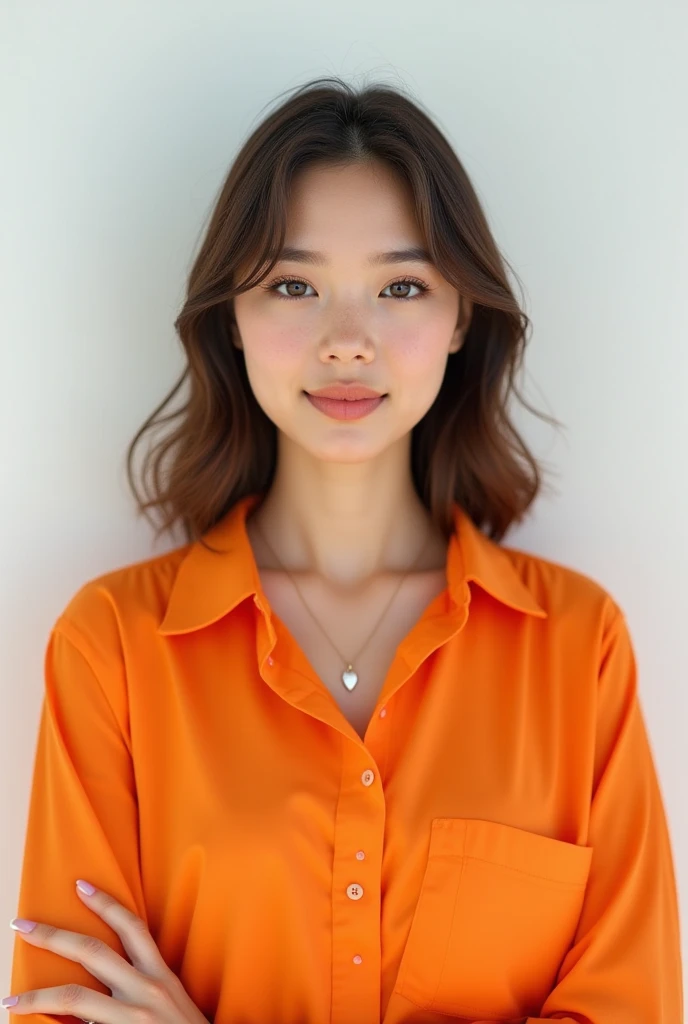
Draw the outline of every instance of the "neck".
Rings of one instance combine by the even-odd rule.
[[[273,485],[262,502],[247,519],[247,529],[259,569],[287,571],[299,579],[314,575],[342,593],[354,593],[382,579],[405,574],[412,569],[414,573],[443,572],[446,566],[447,542],[434,525],[427,510],[411,486],[374,488],[374,494],[357,492],[347,487],[305,489]]]

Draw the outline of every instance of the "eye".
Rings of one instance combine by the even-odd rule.
[[[421,298],[432,289],[422,281],[415,278],[407,277],[393,282],[384,289],[391,288],[398,286],[410,286],[415,287],[420,290],[418,295],[392,295],[387,297],[395,298],[399,301],[411,301],[415,299]],[[310,287],[308,283],[302,279],[289,276],[283,276],[273,281],[268,285],[262,285],[266,290],[274,293],[277,298],[290,300],[310,297],[302,294],[292,295],[284,295],[276,290],[284,284],[296,283],[306,287]]]

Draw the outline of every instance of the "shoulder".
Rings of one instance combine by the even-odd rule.
[[[604,632],[611,622],[624,614],[616,596],[601,579],[564,562],[508,545],[500,545],[501,550],[510,563],[513,570],[547,615],[547,621],[551,627],[577,630],[586,629]]]
[[[145,629],[155,630],[162,619],[179,567],[190,549],[191,544],[185,544],[160,555],[119,566],[85,580],[71,596],[57,617],[53,628],[67,635],[77,643],[111,652],[122,647],[124,637]]]

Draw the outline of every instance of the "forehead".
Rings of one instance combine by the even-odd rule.
[[[311,166],[298,173],[292,182],[287,203],[285,245],[292,250],[304,250],[310,253],[309,262],[326,266],[334,253],[344,250],[361,255],[373,265],[389,261],[388,255],[391,251],[424,247],[424,240],[417,219],[410,185],[398,173],[379,163],[341,166]],[[427,249],[421,258],[427,260]]]

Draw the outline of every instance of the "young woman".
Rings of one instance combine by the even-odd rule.
[[[668,828],[638,693],[635,656],[623,611],[602,585],[571,568],[500,543],[542,490],[540,469],[506,414],[529,323],[516,300],[475,191],[451,146],[420,105],[386,85],[356,91],[335,78],[300,87],[254,131],[230,168],[189,276],[186,300],[176,323],[188,361],[183,376],[132,441],[127,468],[141,511],[158,510],[161,532],[182,524],[185,544],[87,581],[56,620],[46,651],[46,678],[18,911],[40,925],[16,939],[12,980],[16,1013],[31,1012],[44,1024],[68,1015],[105,1024],[183,1024],[407,1024],[555,1020],[591,1024],[681,1024],[683,1018],[676,886]],[[186,378],[191,388],[174,429],[150,451],[144,467],[148,496],[139,496],[132,467],[134,447]],[[74,894],[77,877],[96,885],[93,898]]]

